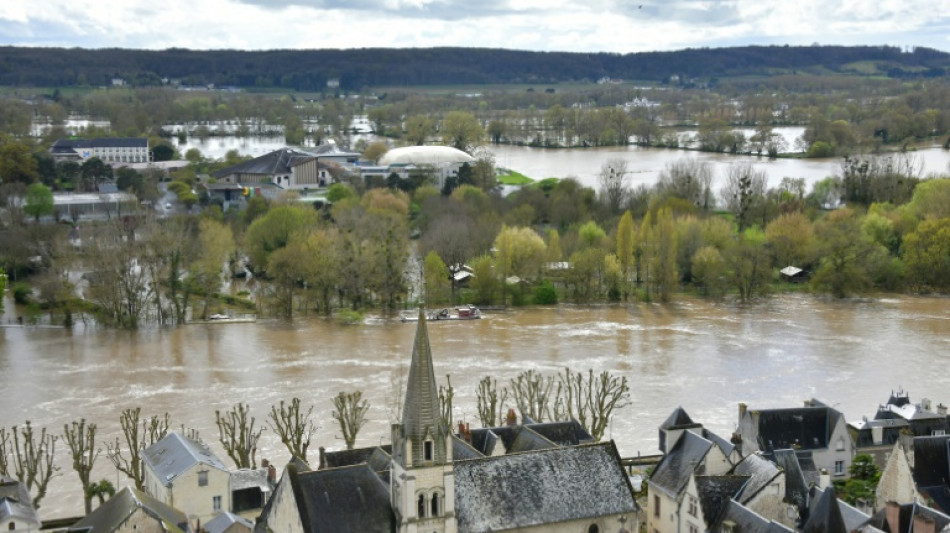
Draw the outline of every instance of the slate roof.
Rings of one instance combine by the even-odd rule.
[[[774,454],[775,463],[785,472],[785,484],[786,488],[785,501],[795,504],[801,514],[805,513],[809,500],[809,486],[802,471],[797,455],[794,450],[787,449],[783,450],[776,450]]]
[[[685,426],[691,426],[695,424],[684,409],[681,407],[677,407],[660,426],[660,429],[670,429]]]
[[[807,520],[802,529],[802,533],[850,533],[845,523],[840,508],[838,504],[838,500],[833,487],[828,487],[812,506]]]
[[[463,440],[455,436],[452,437],[453,451],[453,460],[457,461],[469,459],[474,459],[483,457],[485,456],[472,446]]]
[[[672,496],[678,495],[686,486],[691,475],[712,447],[713,443],[689,431],[683,433],[671,450],[656,466],[650,480],[650,488],[657,488]]]
[[[191,531],[187,516],[182,512],[169,506],[146,494],[131,487],[127,487],[118,492],[101,506],[69,528],[68,532],[107,533],[115,531],[131,517],[133,513],[140,510],[155,519],[161,521],[165,530],[169,533],[182,533]]]
[[[950,481],[950,459],[948,459],[948,444],[950,444],[950,436],[917,437],[913,439],[914,457],[914,480],[920,486],[948,485]]]
[[[729,501],[719,523],[730,522],[735,526],[734,530],[738,533],[795,533],[793,530],[777,522],[767,520],[760,515],[734,501]],[[721,530],[721,528],[709,528],[710,531],[717,530]]]
[[[478,532],[512,529],[615,514],[634,513],[638,511],[631,486],[612,442],[607,442],[458,462],[454,464],[456,513],[459,533]]]
[[[770,452],[775,449],[796,448],[809,450],[827,448],[832,430],[843,415],[832,408],[822,406],[751,411],[757,432],[757,439],[760,449]]]
[[[246,528],[248,532],[253,531],[255,525],[251,521],[229,512],[225,512],[220,514],[213,519],[202,525],[202,528],[208,533],[223,533],[234,524],[238,524]]]
[[[558,445],[532,430],[530,427],[521,427],[517,432],[512,444],[507,449],[508,454],[549,449],[558,447]]]
[[[726,457],[729,457],[735,449],[735,444],[729,441],[707,429],[702,429],[702,436],[716,444],[721,450]]]
[[[839,499],[836,503],[844,523],[846,530],[850,532],[860,528],[863,525],[868,522],[870,516],[854,507]],[[829,489],[821,489],[817,487],[813,487],[812,492],[812,498],[813,506],[819,504],[822,498]]]
[[[695,480],[704,520],[707,526],[714,524],[724,512],[727,505],[749,480],[749,476],[733,475],[724,476],[696,476]]]
[[[268,478],[268,472],[267,468],[261,468],[257,469],[239,469],[230,472],[230,485],[232,491],[240,490],[248,488],[259,488],[266,492],[270,491],[271,487]]]
[[[387,455],[392,453],[392,445],[384,445],[383,447],[375,446],[360,448],[349,450],[329,451],[324,453],[325,465],[321,468],[335,468],[345,466],[351,466],[369,462],[376,450],[381,448]]]
[[[25,485],[14,479],[0,476],[0,522],[5,523],[12,519],[30,523],[39,528],[41,522],[35,509],[32,504],[32,499]]]
[[[395,516],[391,508],[389,489],[367,464],[299,473],[293,468],[287,468],[305,533],[390,533],[395,530]]]
[[[471,445],[484,455],[489,456],[494,452],[495,447],[500,441],[499,437],[492,428],[471,429],[472,441]]]
[[[226,467],[214,454],[206,444],[192,440],[175,432],[170,432],[162,439],[148,448],[143,453],[143,459],[165,486],[169,486],[174,479],[195,465],[204,464],[214,468],[227,471]]]
[[[736,499],[741,503],[745,504],[766,487],[776,478],[782,473],[775,463],[755,454],[751,454],[745,458],[732,468],[730,474],[740,476],[746,476],[749,482],[742,488],[741,493],[736,493]]]
[[[270,175],[290,173],[292,168],[316,159],[313,155],[288,148],[281,148],[258,157],[220,170],[213,173],[213,177],[222,177],[234,174],[253,174]]]
[[[533,431],[550,441],[560,446],[575,446],[581,444],[595,442],[591,434],[576,420],[569,421],[542,423],[537,423],[527,426]]]

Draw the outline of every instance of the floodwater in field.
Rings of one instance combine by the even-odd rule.
[[[812,397],[841,409],[849,420],[872,415],[893,389],[904,388],[915,402],[927,396],[935,402],[950,402],[950,374],[940,371],[950,364],[950,299],[906,296],[836,301],[805,295],[782,295],[748,307],[685,298],[670,305],[563,306],[490,312],[479,321],[430,323],[428,327],[437,377],[450,374],[456,391],[454,415],[477,426],[475,387],[483,376],[494,376],[501,383],[530,368],[552,376],[562,368],[607,370],[630,381],[630,404],[615,413],[609,431],[623,456],[657,453],[657,426],[679,405],[695,419],[728,439],[736,423],[738,402],[764,408],[795,406]],[[309,459],[316,460],[318,446],[341,450],[343,443],[331,417],[331,397],[341,391],[362,390],[371,404],[365,428],[359,434],[357,447],[387,443],[396,405],[402,404],[401,378],[409,361],[416,325],[391,318],[370,317],[360,326],[344,326],[326,318],[308,317],[285,323],[273,321],[204,325],[125,332],[78,326],[76,330],[0,327],[0,427],[29,421],[59,433],[65,423],[82,417],[99,425],[98,443],[118,437],[121,410],[139,405],[145,415],[170,413],[173,426],[194,427],[226,463],[227,459],[217,440],[214,411],[246,401],[261,425],[272,405],[295,396],[312,405],[319,425]],[[57,447],[59,474],[41,508],[43,518],[81,515],[80,485],[61,441]],[[283,465],[289,458],[272,431],[264,431],[259,455]],[[124,486],[104,454],[98,458],[94,479],[107,478]],[[12,302],[8,301],[4,324],[15,318]]]

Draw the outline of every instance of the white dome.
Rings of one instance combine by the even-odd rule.
[[[407,164],[440,166],[475,161],[472,156],[460,150],[445,146],[410,146],[390,150],[379,160],[379,164],[384,166],[393,165]]]

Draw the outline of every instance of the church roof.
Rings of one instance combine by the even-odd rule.
[[[443,440],[448,431],[441,416],[439,400],[438,384],[435,378],[425,316],[420,308],[419,318],[406,387],[406,395],[403,409],[402,428],[404,437],[412,440],[412,455],[413,463],[422,462],[422,444],[427,436],[435,441],[436,460],[443,461],[447,459],[437,455],[446,453]]]
[[[292,469],[288,469],[301,521],[307,533],[389,533],[395,530],[395,518],[390,502],[389,488],[367,464],[299,473]]]
[[[634,513],[638,510],[629,481],[620,463],[618,454],[612,442],[608,442],[457,462],[454,466],[455,477],[456,509],[459,533],[490,531],[519,528],[618,514]]]

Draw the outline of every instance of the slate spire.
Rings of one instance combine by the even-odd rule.
[[[434,455],[432,459],[437,463],[444,463],[446,459],[445,438],[448,432],[441,417],[438,386],[435,377],[425,315],[421,308],[413,349],[406,389],[406,393],[402,415],[402,430],[404,438],[412,440],[412,464],[419,465],[424,459],[423,441],[428,440],[433,441]]]

